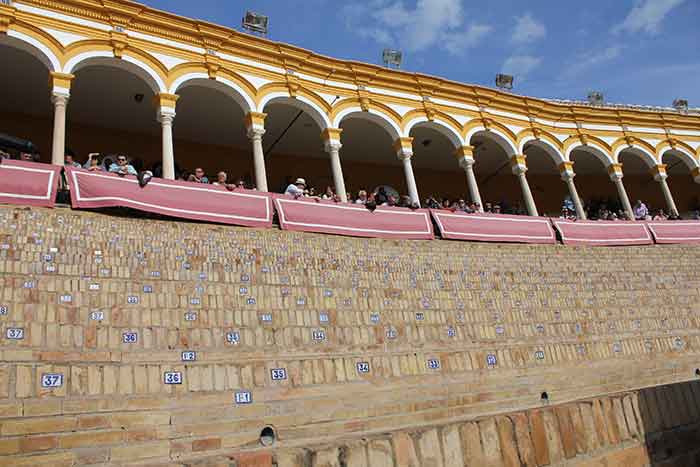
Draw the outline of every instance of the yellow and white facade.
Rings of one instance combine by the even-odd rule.
[[[261,190],[271,189],[267,174],[271,167],[264,147],[270,145],[267,124],[270,105],[284,105],[301,111],[320,132],[312,144],[324,150],[336,190],[345,199],[345,182],[354,154],[345,151],[346,139],[356,138],[354,147],[361,148],[363,135],[349,134],[366,124],[380,129],[391,141],[391,156],[405,183],[404,188],[416,202],[427,192],[422,191],[421,172],[442,168],[464,172],[452,178],[473,200],[481,202],[480,183],[488,183],[489,173],[478,174],[480,165],[487,166],[492,153],[498,152],[516,180],[530,215],[539,214],[531,189],[532,161],[542,155],[553,168],[551,174],[574,201],[581,217],[583,205],[573,180],[582,159],[594,159],[603,166],[599,172],[616,191],[626,211],[632,208],[623,180],[627,173],[627,160],[634,159],[645,169],[636,172],[656,181],[660,188],[646,187],[661,194],[668,210],[677,211],[667,180],[667,166],[676,166],[675,173],[700,185],[700,113],[683,113],[670,109],[650,109],[561,103],[516,95],[419,74],[392,70],[373,65],[333,59],[297,47],[243,34],[231,29],[166,13],[127,0],[23,0],[0,2],[0,50],[17,49],[41,62],[50,76],[50,99],[52,103],[51,162],[62,165],[66,140],[67,115],[81,74],[94,66],[113,68],[131,74],[146,85],[155,106],[151,117],[160,124],[160,155],[164,177],[173,179],[179,155],[174,141],[183,93],[192,88],[212,89],[227,97],[222,105],[234,107],[245,117],[230,126],[241,132],[245,128],[255,184]],[[429,149],[434,138],[441,138],[440,155]],[[687,199],[694,197],[692,183],[684,184]],[[350,119],[365,122],[350,128],[345,125]],[[361,163],[371,163],[372,156],[364,154]],[[105,82],[103,92],[108,93],[110,82]],[[418,162],[417,153],[429,154]],[[589,196],[597,188],[589,187]]]

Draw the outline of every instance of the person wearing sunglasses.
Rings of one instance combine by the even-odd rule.
[[[110,165],[109,172],[117,174],[121,176],[130,175],[139,175],[135,169],[132,165],[128,163],[126,156],[120,154],[117,158],[117,162]]]

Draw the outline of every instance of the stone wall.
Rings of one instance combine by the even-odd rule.
[[[634,433],[663,433],[650,441],[650,452],[673,458],[690,435],[676,429],[698,410],[677,408],[670,401],[678,389],[663,389],[648,417],[663,425],[648,430],[642,409],[629,411],[640,389],[694,380],[700,346],[698,249],[687,245],[600,249],[553,246],[495,245],[441,241],[405,242],[360,239],[139,219],[131,211],[107,215],[58,209],[53,210],[0,208],[0,457],[1,465],[181,465],[212,457],[302,454],[320,466],[366,450],[361,439],[371,441],[367,451],[372,467],[393,457],[397,436],[413,446],[423,465],[451,465],[451,449],[470,435],[489,448],[483,455],[514,456],[512,446],[501,442],[502,433],[515,432],[518,456],[524,455],[516,435],[526,421],[536,455],[544,456],[538,434],[558,425],[563,431],[547,435],[547,456],[563,460],[573,453],[568,433],[581,432],[586,403],[599,430],[575,459],[595,459],[598,444],[634,448]],[[267,425],[276,431],[272,453],[260,452],[260,433]],[[681,393],[688,404],[698,401],[694,387]],[[462,446],[463,456],[482,455]],[[547,392],[549,405],[543,408],[542,393]]]

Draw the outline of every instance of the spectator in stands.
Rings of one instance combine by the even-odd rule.
[[[213,185],[222,186],[226,186],[227,184],[227,173],[223,171],[219,171],[217,175],[217,181],[213,183]]]
[[[388,199],[388,195],[387,194],[384,186],[381,186],[375,193],[375,199],[378,206],[386,205],[384,204],[387,203]]]
[[[103,167],[100,163],[99,156],[101,155],[98,153],[92,153],[88,155],[88,159],[83,167],[89,171],[104,171]]]
[[[247,188],[246,186],[246,182],[242,178],[238,180],[236,184],[236,189],[242,190]]]
[[[81,164],[79,162],[75,161],[72,155],[68,154],[66,154],[64,160],[64,165],[67,166],[77,168],[82,168]]]
[[[366,204],[368,200],[368,195],[366,191],[367,190],[361,190],[358,192],[358,196],[356,200],[355,199],[355,204]]]
[[[40,157],[38,153],[33,153],[35,154],[25,152],[21,152],[20,155],[20,160],[24,161],[35,162],[39,162]]]
[[[128,163],[127,157],[124,155],[117,155],[117,162],[112,164],[109,169],[109,172],[117,174],[121,176],[130,175],[139,175],[135,169],[132,165]]]
[[[306,184],[305,179],[301,178],[297,178],[293,184],[288,185],[285,191],[285,195],[292,196],[295,198],[297,198],[305,196]]]
[[[432,195],[426,199],[424,204],[427,208],[432,209],[438,209],[440,208],[440,204],[436,198]]]
[[[446,210],[452,209],[451,208],[451,204],[449,199],[445,198],[442,202],[441,205],[441,209]]]
[[[400,207],[409,208],[413,208],[413,204],[411,200],[410,196],[404,195],[405,196],[401,196],[400,201],[399,199],[398,206]]]
[[[336,196],[331,186],[327,186],[325,191],[321,198],[325,200],[333,200],[337,197]]]
[[[662,209],[659,209],[653,217],[653,219],[651,220],[658,221],[663,221],[668,219],[668,218],[665,213]]]
[[[0,160],[5,159],[10,159],[10,154],[2,150],[0,150]]]
[[[633,212],[636,220],[645,220],[649,214],[649,211],[647,207],[641,200],[637,200],[633,209]]]
[[[501,208],[500,204],[497,204],[493,206],[492,211],[493,214],[501,214]]]
[[[195,173],[190,175],[189,176],[187,180],[187,181],[197,183],[208,184],[210,180],[206,176],[204,170],[199,167],[195,169]]]
[[[484,212],[487,213],[492,213],[492,205],[490,202],[486,202],[484,206]]]

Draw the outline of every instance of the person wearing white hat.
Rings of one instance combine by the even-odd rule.
[[[304,196],[304,191],[306,187],[306,183],[305,179],[301,178],[297,178],[294,183],[289,185],[286,190],[284,194],[298,198]]]

